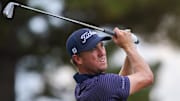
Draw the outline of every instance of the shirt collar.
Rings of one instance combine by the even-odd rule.
[[[81,74],[77,73],[73,76],[74,78],[77,83],[81,83],[86,80],[92,78],[101,74],[102,73],[94,74],[95,75],[89,74]]]

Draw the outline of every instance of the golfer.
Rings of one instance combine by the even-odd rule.
[[[111,37],[106,36],[102,37],[98,36],[98,33],[90,29],[86,28],[82,28],[72,33],[67,40],[66,45],[67,51],[71,57],[71,59],[73,63],[76,67],[78,71],[74,76],[74,78],[77,83],[77,85],[75,89],[75,97],[77,101],[127,101],[128,96],[148,86],[153,83],[153,74],[149,66],[140,55],[137,51],[135,45],[132,40],[130,31],[127,31],[121,30],[117,28],[114,29],[115,34],[112,39],[115,44],[120,47],[125,51],[127,56],[126,57],[125,62],[120,71],[119,74],[105,73],[105,72],[107,68],[107,62],[106,51],[104,46],[103,41],[109,40],[111,39]],[[120,62],[120,57],[119,60]]]

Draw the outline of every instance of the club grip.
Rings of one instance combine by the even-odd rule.
[[[136,44],[139,44],[139,40],[137,36],[133,33],[131,33],[133,42]],[[113,36],[114,34],[115,36],[115,32],[111,30],[107,29],[104,29],[104,32],[108,34]]]
[[[104,29],[104,32],[108,34],[113,36],[114,35],[115,35],[114,31],[108,29]]]
[[[131,33],[131,35],[132,39],[135,44],[139,44],[140,41],[139,40],[137,36],[133,33]]]

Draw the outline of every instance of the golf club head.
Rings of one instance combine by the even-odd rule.
[[[20,5],[18,3],[10,2],[9,2],[5,8],[4,7],[3,14],[8,18],[13,18],[14,10],[15,6],[16,6]]]

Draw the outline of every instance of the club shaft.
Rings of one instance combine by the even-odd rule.
[[[88,24],[83,22],[72,19],[65,17],[57,15],[44,11],[30,7],[20,4],[18,6],[32,11],[44,14],[58,18],[71,22],[77,24],[91,28],[101,31],[105,32],[109,30],[106,30],[102,28]],[[109,32],[109,34],[115,34],[113,32]]]
[[[106,29],[105,29],[92,25],[79,21],[65,17],[53,14],[52,13],[41,10],[27,6],[20,4],[16,4],[16,6],[26,9],[39,13],[44,14],[57,18],[71,22],[77,24],[87,27],[100,31],[101,31],[113,36],[114,35],[115,35],[114,31]],[[133,43],[138,44],[139,42],[139,41],[137,37],[132,33],[133,35],[132,34],[133,39],[135,42]]]

